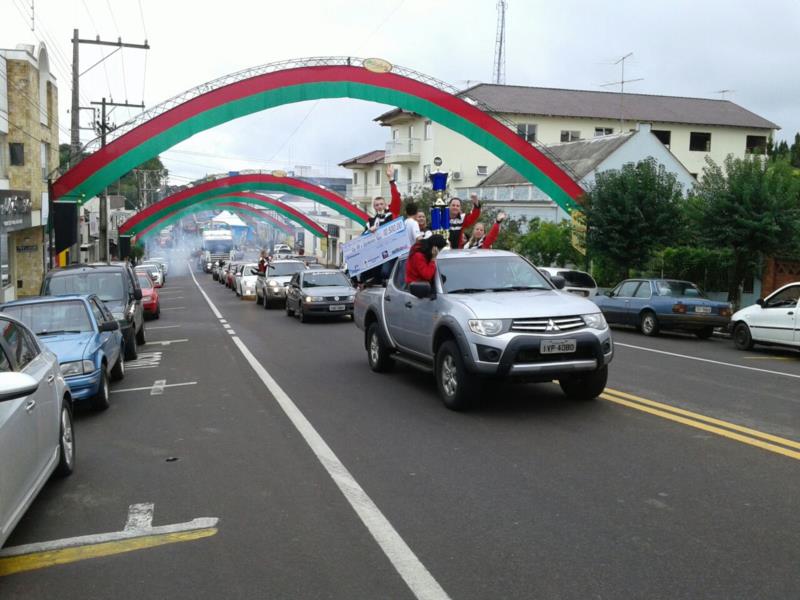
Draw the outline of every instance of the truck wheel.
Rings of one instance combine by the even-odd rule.
[[[390,371],[394,365],[394,361],[391,357],[390,351],[383,339],[378,322],[373,322],[369,327],[366,335],[368,360],[371,370],[378,373]]]
[[[435,376],[440,395],[446,407],[455,411],[462,411],[471,407],[479,394],[480,388],[479,379],[466,370],[459,348],[456,342],[452,340],[448,340],[441,345],[436,355],[436,363]]]
[[[138,352],[136,340],[136,336],[132,332],[125,341],[124,348],[125,346],[125,360],[134,360],[138,358]]]
[[[656,316],[653,312],[648,310],[643,313],[640,320],[640,329],[643,334],[647,336],[656,336],[659,332],[659,324]]]
[[[735,347],[740,350],[749,351],[755,346],[748,326],[744,323],[739,322],[734,329],[733,338]]]
[[[562,390],[570,399],[583,400],[592,400],[596,398],[604,391],[606,385],[608,374],[608,366],[602,368],[592,372],[566,378],[559,380],[559,384]]]
[[[144,323],[138,332],[137,331],[136,337],[136,341],[138,345],[144,345],[146,342]]]

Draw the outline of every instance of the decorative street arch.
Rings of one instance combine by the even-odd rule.
[[[160,216],[147,225],[143,226],[135,231],[129,229],[123,230],[128,221],[120,227],[120,234],[135,234],[137,239],[141,239],[173,223],[183,216],[190,213],[208,209],[222,204],[244,200],[250,203],[270,209],[294,221],[317,237],[323,238],[327,236],[327,231],[303,213],[284,202],[267,196],[250,192],[230,192],[190,203],[178,208],[164,210]]]
[[[97,150],[65,173],[53,185],[53,199],[71,198],[83,203],[133,168],[195,134],[236,118],[278,106],[309,100],[346,97],[396,106],[420,114],[461,134],[494,154],[543,191],[560,206],[569,212],[576,207],[583,190],[572,177],[539,147],[532,145],[517,135],[510,125],[490,114],[491,109],[439,81],[414,71],[391,65],[383,60],[346,57],[332,57],[279,62],[235,73],[197,87],[146,112],[116,130],[107,145]]]
[[[287,234],[293,234],[293,228],[285,222],[264,211],[244,203],[234,201],[221,203],[218,206],[227,210],[237,213],[244,218],[247,217],[251,220],[261,220]]]
[[[266,191],[275,191],[297,195],[320,203],[349,218],[362,223],[367,220],[368,215],[342,197],[327,189],[298,179],[265,174],[247,174],[219,178],[178,192],[151,205],[126,220],[120,227],[120,234],[134,234],[171,213],[198,202],[214,197],[234,195],[239,192]],[[256,194],[254,198],[266,198]]]

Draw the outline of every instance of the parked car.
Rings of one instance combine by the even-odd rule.
[[[655,336],[662,330],[684,331],[693,333],[702,340],[711,337],[715,328],[728,326],[732,312],[730,303],[710,300],[693,282],[664,279],[629,279],[618,284],[613,290],[591,298],[599,307],[610,324],[635,326],[646,336]]]
[[[152,281],[153,287],[162,287],[164,279],[161,271],[156,264],[141,264],[134,267],[134,272],[146,274]]]
[[[549,267],[538,267],[539,270],[544,272],[550,276],[558,276],[563,278],[567,282],[563,290],[580,296],[589,297],[597,295],[598,291],[598,287],[596,282],[590,274],[582,271],[572,269]]]
[[[349,280],[341,271],[330,269],[328,270],[307,270],[299,272],[292,276],[287,290],[286,303],[286,312],[288,316],[296,315],[301,322],[305,322],[311,317],[352,317],[354,296],[356,291]]]
[[[225,271],[225,286],[230,289],[233,289],[234,278],[237,269],[241,263],[236,261],[231,261]]]
[[[0,473],[0,547],[2,547],[17,524],[52,474],[65,477],[73,472],[75,461],[75,450],[72,419],[72,397],[55,354],[40,343],[26,326],[8,315],[0,315],[0,457],[4,457]]]
[[[158,292],[154,283],[150,277],[143,273],[138,273],[138,278],[140,286],[142,290],[142,300],[143,314],[147,317],[151,317],[154,319],[160,319],[160,300]]]
[[[159,276],[157,279],[160,281],[162,287],[166,282],[166,273],[164,269],[164,265],[161,263],[153,261],[143,261],[138,266],[144,267],[150,269],[157,269]],[[156,280],[156,278],[153,279]]]
[[[96,294],[106,305],[120,325],[125,345],[125,360],[135,360],[138,355],[138,345],[142,345],[146,342],[142,301],[142,293],[138,279],[131,268],[124,264],[80,264],[51,270],[45,275],[40,295],[47,296],[82,294]]]
[[[236,294],[242,298],[253,297],[256,293],[255,288],[258,277],[258,263],[244,263],[238,271],[235,277],[234,285]]]
[[[0,306],[0,310],[25,324],[58,358],[62,374],[68,383],[73,401],[87,401],[94,410],[105,410],[109,405],[109,382],[124,379],[124,344],[118,323],[100,298],[95,295],[75,295],[73,296],[37,297],[11,302]]]
[[[604,390],[613,353],[610,330],[598,307],[589,300],[561,291],[565,281],[558,277],[549,280],[522,257],[509,251],[477,249],[439,252],[433,283],[417,282],[406,285],[405,274],[406,258],[398,260],[385,287],[365,287],[356,293],[354,307],[355,324],[365,332],[364,342],[370,368],[377,372],[388,371],[397,361],[434,374],[439,393],[446,406],[454,410],[467,409],[480,393],[483,378],[513,379],[537,382],[558,381],[566,396],[581,399],[594,399]]]
[[[263,302],[265,308],[269,308],[275,304],[284,305],[286,297],[286,289],[293,275],[306,269],[304,261],[294,260],[273,260],[267,265],[267,269],[265,273],[259,274],[256,285],[256,299],[258,303]]]
[[[766,345],[776,345],[800,348],[800,282],[794,282],[782,287],[763,299],[759,299],[755,304],[737,311],[731,318],[731,327],[735,346],[741,350],[751,350],[756,343]]]
[[[162,270],[165,277],[168,273],[168,260],[164,257],[159,256],[155,257],[150,257],[146,262],[154,262],[160,265]]]

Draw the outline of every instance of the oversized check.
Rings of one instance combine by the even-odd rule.
[[[408,240],[403,219],[395,219],[377,229],[375,233],[369,233],[353,239],[342,244],[343,259],[347,266],[351,276],[356,276],[363,272],[392,259],[405,255],[409,248]]]

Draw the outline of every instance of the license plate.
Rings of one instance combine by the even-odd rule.
[[[346,307],[343,305],[333,305],[329,306],[329,311],[344,311]]]
[[[572,353],[576,352],[577,344],[576,339],[569,339],[565,340],[545,340],[541,341],[540,350],[540,354],[553,354]]]
[[[696,313],[705,314],[710,314],[711,312],[711,307],[703,306],[698,306],[694,308],[694,312]]]

